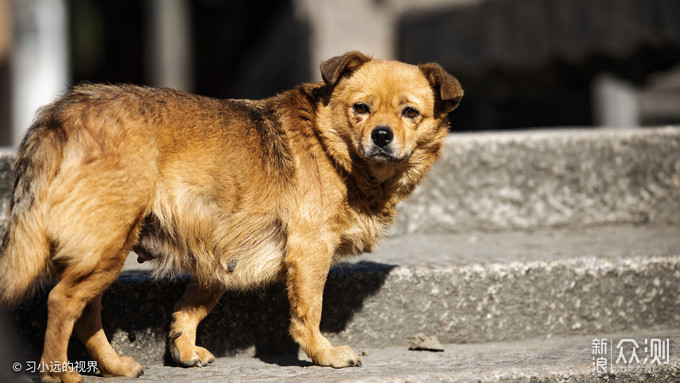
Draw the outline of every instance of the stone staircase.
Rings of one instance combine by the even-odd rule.
[[[150,367],[140,381],[354,381],[377,382],[429,381],[462,382],[680,382],[680,128],[652,128],[629,130],[573,130],[472,134],[455,134],[448,138],[446,153],[410,200],[401,205],[398,222],[375,252],[333,268],[325,290],[322,330],[335,345],[348,344],[365,355],[363,368],[335,370],[312,366],[288,335],[288,308],[283,285],[249,292],[228,293],[199,328],[198,342],[219,356],[214,365],[196,370],[167,366],[166,340],[172,306],[182,293],[186,279],[150,281],[147,264],[138,265],[131,256],[123,274],[104,296],[104,325],[114,347]],[[46,315],[44,292],[9,315],[7,335],[15,345],[2,360],[21,361],[25,376],[26,361],[39,360]],[[444,345],[445,352],[408,351],[410,339],[418,333],[437,336]],[[11,151],[0,160],[0,190],[6,200],[11,178]],[[89,360],[79,341],[72,341],[72,360]]]

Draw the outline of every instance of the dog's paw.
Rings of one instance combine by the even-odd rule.
[[[100,362],[99,367],[102,376],[114,376],[136,378],[142,376],[144,373],[144,367],[129,356],[123,356],[115,361]]]
[[[315,364],[322,366],[329,366],[334,368],[357,367],[361,367],[362,363],[361,359],[350,347],[345,345],[346,346],[331,347],[319,353],[314,359]]]
[[[200,367],[205,366],[215,361],[214,355],[205,348],[193,345],[186,347],[179,347],[176,343],[171,346],[171,353],[172,357],[178,365],[185,367]]]
[[[57,383],[61,382],[66,383],[78,383],[83,382],[83,376],[78,373],[74,371],[67,371],[69,372],[53,373],[46,373],[41,376],[41,383]]]

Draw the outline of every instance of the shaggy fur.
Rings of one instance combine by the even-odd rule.
[[[355,51],[322,63],[323,83],[304,84],[267,100],[217,100],[170,90],[129,86],[81,85],[41,110],[22,143],[17,158],[9,227],[5,236],[0,261],[0,302],[6,306],[16,304],[30,292],[37,279],[55,275],[59,281],[48,295],[48,318],[42,362],[66,362],[68,341],[74,328],[105,376],[138,376],[144,369],[130,357],[120,357],[109,344],[101,326],[101,295],[119,274],[130,250],[134,250],[142,261],[155,261],[157,276],[190,273],[193,278],[183,298],[176,304],[170,335],[171,356],[182,366],[199,366],[215,360],[210,352],[196,345],[196,328],[227,289],[245,289],[279,280],[286,282],[291,311],[291,335],[316,364],[335,367],[358,366],[362,361],[348,346],[334,347],[319,332],[323,289],[330,266],[340,258],[369,251],[393,220],[396,204],[407,197],[438,156],[449,127],[446,114],[456,107],[463,94],[460,84],[437,64],[414,66],[392,61],[373,60]],[[76,372],[45,372],[43,380],[71,382],[82,380]]]

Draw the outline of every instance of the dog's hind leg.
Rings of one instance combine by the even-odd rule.
[[[81,316],[75,324],[75,328],[77,333],[92,357],[98,362],[97,366],[103,376],[138,376],[143,374],[143,367],[129,356],[119,356],[109,343],[102,327],[101,316],[101,304],[102,294],[100,294],[86,306]]]
[[[116,248],[109,247],[107,251],[103,252],[98,262],[93,268],[84,270],[75,263],[66,266],[60,276],[60,282],[53,288],[48,297],[48,316],[43,353],[41,361],[47,367],[42,376],[43,381],[61,381],[65,383],[82,381],[82,376],[76,371],[72,369],[50,368],[50,366],[63,366],[68,360],[67,352],[68,344],[75,323],[80,318],[78,329],[92,355],[104,369],[103,373],[113,365],[110,354],[103,343],[108,344],[101,329],[101,324],[90,322],[99,317],[98,298],[120,273],[127,255],[128,248],[123,252],[120,247]],[[137,377],[142,371],[142,366],[136,363],[124,361],[129,370],[117,372],[121,375],[133,377]],[[89,303],[94,303],[87,310],[81,318],[83,311]],[[98,359],[103,356],[109,359]]]
[[[198,324],[211,312],[225,291],[224,287],[220,286],[212,288],[202,286],[195,281],[191,281],[182,297],[175,305],[173,316],[173,321],[171,326],[169,346],[171,356],[179,365],[187,367],[207,365],[215,360],[213,354],[203,347],[196,346],[196,332]]]
[[[67,362],[67,351],[69,339],[75,326],[78,333],[103,373],[133,377],[139,376],[143,367],[128,358],[119,358],[109,345],[101,328],[100,309],[100,296],[120,274],[132,244],[137,240],[142,219],[145,214],[144,201],[114,193],[115,189],[104,183],[108,188],[103,190],[87,178],[75,172],[68,173],[63,176],[79,177],[75,187],[67,188],[57,183],[48,199],[50,208],[46,210],[46,232],[53,250],[52,259],[59,274],[59,281],[48,295],[48,316],[42,360],[47,365]],[[44,381],[78,382],[82,379],[76,371],[55,371],[48,369],[43,376]],[[79,188],[83,189],[77,193],[59,193],[66,189],[71,190]],[[108,174],[101,172],[96,179],[106,181]]]

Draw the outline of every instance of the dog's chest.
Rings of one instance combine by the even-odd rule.
[[[336,252],[336,258],[355,255],[359,255],[366,252],[371,252],[374,246],[377,242],[384,234],[391,221],[390,215],[375,215],[362,214],[355,211],[350,211],[343,220],[345,224],[343,229],[340,234],[340,244]]]

